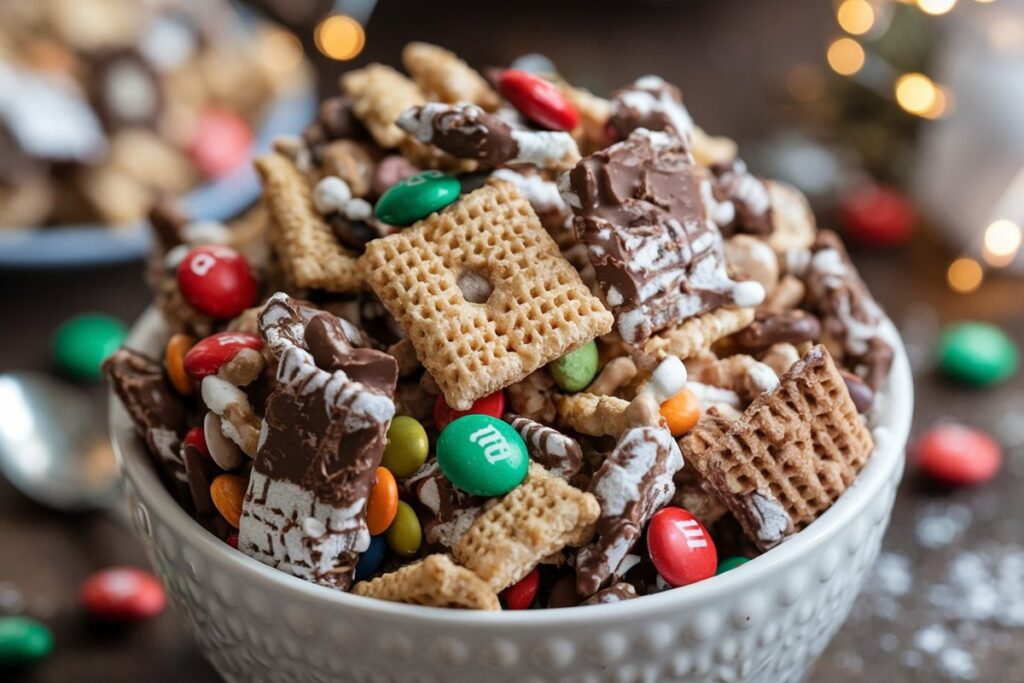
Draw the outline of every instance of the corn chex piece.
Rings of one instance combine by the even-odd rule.
[[[526,200],[511,183],[493,181],[403,231],[369,243],[361,261],[371,287],[405,331],[421,361],[441,389],[449,406],[464,411],[477,399],[523,379],[533,371],[611,329],[612,316],[582,282],[577,272],[563,257]]]
[[[871,433],[859,416],[844,381],[825,347],[817,344],[781,378],[778,388],[757,398],[723,434],[724,425],[718,420],[705,421],[680,441],[685,460],[697,469],[707,486],[727,505],[750,539],[766,550],[815,520],[843,493],[869,458],[874,445]]]
[[[354,594],[397,602],[437,607],[490,610],[501,610],[497,595],[485,582],[471,571],[455,564],[447,555],[434,554],[402,567],[395,571],[370,580],[357,583],[352,590]]]
[[[453,555],[458,562],[480,576],[494,591],[499,591],[521,579],[543,559],[569,545],[578,546],[587,542],[601,510],[594,496],[576,489],[535,463],[531,463],[527,477],[521,485],[504,496],[501,502],[487,510],[477,518],[453,549]]]
[[[280,259],[287,278],[297,287],[338,292],[353,292],[363,289],[364,280],[358,266],[356,255],[341,245],[331,228],[314,208],[310,183],[290,159],[278,154],[270,154],[256,160],[256,167],[262,178],[264,189],[264,199],[274,219],[268,228],[268,240]]]

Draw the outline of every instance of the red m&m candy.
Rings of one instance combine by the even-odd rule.
[[[202,339],[189,350],[184,359],[184,365],[186,373],[195,380],[200,380],[206,376],[216,374],[223,365],[233,359],[242,349],[249,348],[259,350],[263,345],[262,340],[254,334],[243,332],[221,332]]]
[[[194,427],[187,432],[183,440],[184,443],[196,448],[203,456],[210,457],[209,450],[206,441],[204,431],[202,427]]]
[[[536,567],[518,582],[507,588],[499,594],[508,610],[526,610],[532,604],[537,593],[540,580],[540,573]]]
[[[525,71],[510,69],[503,72],[499,78],[498,86],[502,94],[527,118],[545,128],[553,130],[570,131],[579,124],[579,114],[573,105],[561,92],[556,85],[540,77]]]
[[[654,514],[649,522],[647,532],[647,543],[650,556],[659,574],[670,586],[677,587],[687,585],[714,576],[717,568],[717,553],[713,541],[705,528],[691,513],[679,507],[667,507]]]
[[[258,285],[247,261],[239,252],[228,247],[216,245],[207,245],[191,249],[177,269],[177,280],[181,293],[188,303],[202,314],[219,319],[233,318],[255,304],[258,293]]]
[[[80,599],[83,606],[90,614],[101,619],[125,621],[141,620],[154,616],[162,611],[165,605],[165,595],[162,585],[153,575],[143,570],[131,567],[115,567],[92,574],[81,586]]]
[[[919,438],[916,445],[918,462],[922,470],[931,478],[950,485],[972,485],[984,482],[992,478],[1000,468],[1002,460],[1002,452],[998,442],[982,432],[959,424],[948,424],[934,427]]]
[[[247,158],[252,147],[253,137],[251,129],[246,121],[231,111],[219,109],[212,109],[202,113],[197,122],[188,149],[190,156],[205,177],[217,177],[225,175],[241,165]]]
[[[433,415],[436,428],[441,431],[450,423],[459,418],[471,414],[482,414],[501,419],[504,413],[505,403],[505,396],[502,389],[492,394],[481,398],[474,402],[471,408],[464,411],[460,411],[450,408],[441,394],[437,397],[434,408]]]

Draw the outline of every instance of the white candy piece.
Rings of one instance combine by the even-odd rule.
[[[344,215],[348,220],[355,221],[365,221],[370,218],[373,212],[373,207],[369,202],[361,198],[354,198],[345,203],[343,210]]]
[[[763,303],[766,295],[764,285],[754,280],[737,282],[732,291],[733,300],[736,305],[745,308],[757,306]]]
[[[215,221],[204,220],[192,222],[186,225],[183,231],[184,241],[192,247],[211,244],[226,245],[230,242],[230,230],[225,224]]]
[[[238,446],[224,435],[221,429],[221,418],[211,411],[206,414],[203,427],[206,444],[211,457],[220,468],[226,471],[232,470],[241,465],[244,459],[244,454]]]
[[[656,367],[651,377],[641,388],[639,393],[650,393],[654,399],[659,405],[675,395],[685,387],[687,382],[687,373],[685,365],[678,357],[668,356]]]
[[[320,214],[325,215],[338,211],[343,211],[346,205],[352,198],[352,192],[348,185],[342,178],[335,176],[326,176],[316,184],[313,195],[313,202],[316,209]]]

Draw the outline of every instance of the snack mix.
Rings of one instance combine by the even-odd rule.
[[[229,3],[219,0],[3,0],[0,4],[0,178],[0,228],[95,223],[117,226],[143,219],[156,197],[179,194],[205,180],[222,176],[241,166],[250,153],[253,131],[276,92],[305,68],[297,65],[285,74],[260,51],[278,30],[264,23],[248,32]]]
[[[151,215],[162,245],[151,261],[150,279],[173,334],[159,359],[124,347],[106,362],[107,372],[172,495],[206,529],[256,560],[323,586],[390,601],[484,610],[562,607],[624,601],[700,581],[771,549],[816,520],[854,481],[875,447],[867,416],[889,373],[894,351],[881,335],[885,319],[834,233],[816,229],[808,203],[793,187],[750,174],[728,139],[710,137],[693,123],[676,86],[647,75],[603,98],[548,75],[494,69],[485,77],[443,48],[415,42],[403,50],[405,73],[377,63],[343,75],[340,94],[323,102],[317,120],[256,163],[264,185],[263,204],[228,226],[191,222],[163,203]]]

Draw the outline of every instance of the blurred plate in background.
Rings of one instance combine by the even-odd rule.
[[[40,268],[105,264],[141,258],[149,249],[151,236],[147,222],[142,221],[127,226],[112,227],[95,224],[23,228],[0,228],[0,268]],[[216,180],[199,185],[180,199],[181,206],[189,216],[210,220],[226,220],[238,214],[256,201],[261,193],[259,180],[251,162],[254,156],[269,151],[274,137],[298,133],[316,115],[317,99],[314,86],[310,81],[290,93],[279,96],[272,104],[256,135],[250,157],[231,173]]]

